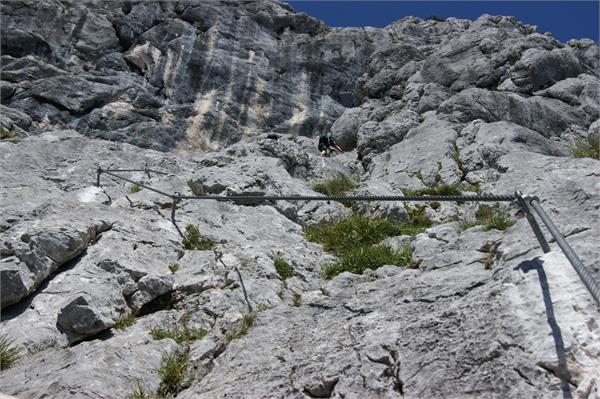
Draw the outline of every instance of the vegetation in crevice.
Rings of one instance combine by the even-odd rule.
[[[240,324],[236,329],[226,335],[226,342],[230,342],[243,336],[245,336],[254,325],[255,321],[255,314],[249,313],[244,315]]]
[[[424,209],[415,209],[410,222],[402,223],[384,218],[370,218],[357,212],[344,220],[328,222],[313,226],[305,227],[305,234],[308,240],[321,243],[327,251],[331,252],[340,259],[336,262],[325,266],[323,271],[325,278],[331,278],[345,271],[356,273],[361,273],[367,269],[375,269],[386,264],[402,266],[409,266],[413,265],[411,248],[407,247],[399,251],[394,251],[389,248],[378,244],[383,238],[405,234],[413,235],[430,225],[431,221],[424,214]]]
[[[312,187],[313,190],[322,194],[330,196],[344,195],[345,194],[356,187],[356,182],[350,178],[344,175],[330,180],[315,183]]]
[[[22,349],[18,346],[14,344],[14,340],[9,337],[6,333],[0,333],[0,370],[5,370],[13,366],[22,356]]]
[[[284,259],[280,257],[274,259],[274,266],[281,279],[285,281],[285,280],[294,276],[294,270],[292,266]]]
[[[488,231],[493,229],[500,230],[505,230],[515,224],[515,220],[511,219],[507,212],[489,207],[490,206],[481,206],[475,214],[475,218],[470,218],[463,219],[460,223],[460,229],[464,231],[469,228],[476,226],[483,226],[485,231]]]
[[[9,139],[17,137],[17,134],[13,131],[8,130],[0,129],[0,139]]]
[[[426,207],[417,205],[418,206],[411,207],[406,204],[404,206],[407,213],[409,217],[409,223],[403,223],[402,226],[403,234],[408,235],[415,236],[423,231],[427,228],[433,226],[433,221],[429,217],[426,212]]]
[[[208,238],[201,235],[199,231],[197,226],[191,224],[187,224],[182,242],[184,249],[189,250],[209,250],[215,247],[216,243]]]
[[[175,262],[171,264],[168,267],[171,273],[174,274],[180,269],[180,267],[179,263]]]
[[[496,251],[491,251],[487,253],[486,256],[482,262],[484,266],[485,269],[487,270],[491,269],[492,266],[496,257],[497,253]]]
[[[312,189],[317,192],[329,196],[341,196],[345,195],[350,191],[356,188],[357,185],[355,181],[348,177],[343,175],[336,178],[316,183],[312,187]],[[352,205],[352,201],[340,201],[344,206],[349,207]]]
[[[124,330],[133,325],[134,321],[135,321],[136,315],[133,311],[122,316],[118,319],[116,320],[114,325],[113,327],[117,330]]]
[[[161,381],[157,393],[158,397],[173,397],[183,390],[190,386],[193,379],[192,369],[190,360],[189,349],[179,349],[171,353],[165,353],[163,355],[160,367],[158,371]]]
[[[200,328],[198,329],[189,327],[189,315],[182,316],[178,322],[172,325],[165,327],[160,327],[156,326],[151,329],[150,333],[153,339],[158,340],[169,338],[174,340],[178,343],[186,343],[203,338],[208,332],[204,329]]]
[[[149,393],[147,393],[142,384],[138,381],[135,388],[133,390],[127,397],[127,399],[151,399],[155,397]]]
[[[573,143],[568,149],[572,156],[576,158],[590,158],[600,160],[600,140],[594,139],[590,137],[586,139],[584,138],[576,138]]]
[[[460,189],[455,186],[446,184],[443,184],[435,186],[422,188],[422,189],[411,190],[409,189],[402,189],[404,194],[410,196],[433,195],[461,195],[462,193]]]
[[[293,306],[298,307],[301,305],[302,301],[302,299],[301,294],[295,293],[294,293],[292,297],[292,302]]]
[[[137,184],[134,184],[130,187],[129,192],[132,194],[140,192],[142,188]]]

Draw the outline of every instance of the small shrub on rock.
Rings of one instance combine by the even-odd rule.
[[[485,221],[484,228],[487,231],[494,229],[501,230],[505,230],[515,224],[516,222],[507,215],[499,212],[495,212]]]
[[[13,340],[5,333],[0,333],[0,370],[5,370],[13,366],[22,356],[22,349],[15,345]]]
[[[274,261],[274,266],[277,272],[283,281],[294,276],[294,272],[293,268],[285,259],[281,258],[276,258]]]
[[[182,242],[183,247],[188,250],[210,250],[216,246],[215,242],[205,237],[201,236],[197,226],[188,223]]]
[[[422,232],[433,224],[433,221],[429,217],[426,212],[426,207],[422,206],[418,206],[413,208],[405,206],[405,208],[409,216],[409,223],[403,224],[403,234],[414,236]]]

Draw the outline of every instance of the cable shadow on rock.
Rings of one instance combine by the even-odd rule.
[[[560,379],[560,386],[564,398],[569,399],[573,398],[571,390],[571,374],[568,368],[566,357],[565,346],[560,327],[557,322],[553,308],[551,295],[549,286],[547,276],[543,267],[543,261],[538,258],[525,261],[519,264],[514,270],[520,270],[525,273],[532,271],[537,272],[542,292],[547,322],[550,327],[555,346],[557,356],[558,364],[556,368],[549,368],[545,365],[538,365],[550,372]]]

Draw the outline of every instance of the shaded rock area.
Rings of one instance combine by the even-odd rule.
[[[316,184],[344,177],[357,183],[349,194],[396,195],[450,187],[463,193],[535,194],[595,278],[600,281],[599,160],[572,157],[573,143],[594,143],[600,134],[598,45],[588,39],[560,42],[511,17],[484,15],[474,21],[403,18],[385,28],[332,28],[279,2],[128,2],[43,1],[2,3],[0,186],[0,333],[23,352],[10,368],[0,370],[0,394],[23,398],[116,398],[157,393],[184,398],[552,398],[561,397],[600,398],[600,331],[598,306],[553,240],[544,255],[522,211],[512,203],[442,202],[411,203],[379,202],[198,200],[173,198],[103,173],[96,187],[96,168],[159,170],[127,172],[124,176],[172,195],[318,195]],[[411,223],[416,216],[432,221],[426,229],[385,238],[380,244],[395,251],[407,248],[412,252],[412,268],[387,265],[359,274],[345,272],[326,280],[323,270],[338,258],[305,236],[306,227],[347,217],[356,212]],[[346,152],[325,158],[319,155],[314,135],[330,129]],[[183,379],[168,385],[163,370],[169,359],[180,359]],[[502,214],[512,222],[502,227],[479,219],[485,212]],[[195,230],[200,234],[196,245],[183,245]]]

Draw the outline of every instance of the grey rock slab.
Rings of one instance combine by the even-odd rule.
[[[44,396],[56,398],[63,397],[67,391],[72,397],[125,397],[133,392],[138,384],[147,391],[154,391],[158,388],[159,380],[157,373],[163,354],[173,352],[176,348],[175,341],[168,339],[155,341],[143,333],[135,335],[121,335],[107,341],[98,341],[84,342],[74,347],[62,350],[53,349],[32,355],[0,375],[0,389],[4,392],[20,397],[40,397]],[[44,366],[32,368],[29,364],[38,364]],[[28,381],[23,384],[15,384],[15,381]]]
[[[362,159],[371,158],[373,154],[381,153],[402,140],[410,130],[418,125],[416,113],[410,110],[403,110],[404,104],[401,102],[396,106],[403,111],[392,115],[379,123],[372,121],[366,123],[361,126],[358,131],[357,148],[358,155]]]
[[[483,89],[474,88],[464,90],[441,104],[440,111],[447,113],[457,120],[463,122],[469,122],[475,119],[482,119],[487,122],[494,122],[502,120],[515,123],[536,131],[545,137],[560,136],[570,125],[588,126],[591,122],[585,113],[558,100],[536,96],[525,98],[513,93],[497,92],[490,91]]]
[[[18,239],[14,238],[4,241],[6,252],[16,256],[2,260],[2,269],[8,278],[2,281],[2,291],[7,290],[8,296],[2,296],[2,308],[17,302],[29,294],[40,284],[60,267],[84,252],[92,240],[100,233],[110,227],[105,223],[100,221],[86,226],[58,226],[50,224],[45,227],[41,225],[36,226],[35,230],[26,230]],[[19,268],[14,270],[13,266]]]
[[[374,157],[369,168],[369,178],[371,182],[382,180],[390,184],[392,189],[399,190],[403,188],[414,189],[423,188],[426,184],[419,178],[419,174],[429,182],[435,184],[436,180],[435,176],[440,175],[436,182],[450,184],[454,184],[460,182],[460,171],[455,163],[451,158],[453,150],[453,144],[457,134],[450,123],[436,118],[430,118],[421,124],[410,130],[405,139],[391,147],[386,153]]]
[[[463,167],[466,172],[489,168],[496,168],[498,160],[502,155],[512,152],[523,151],[555,156],[562,156],[567,155],[564,147],[534,131],[513,123],[504,121],[491,123],[472,124],[472,129],[465,129],[463,138],[456,141],[460,149],[460,157]]]
[[[38,81],[32,88],[19,95],[22,96],[30,96],[38,98],[59,106],[75,114],[84,113],[98,106],[102,106],[118,96],[119,93],[124,90],[121,86],[92,81],[81,77],[74,77],[58,76]]]

